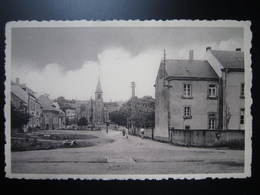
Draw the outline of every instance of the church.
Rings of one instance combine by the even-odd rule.
[[[99,77],[98,82],[96,87],[95,96],[95,100],[92,105],[93,105],[93,123],[96,124],[103,124],[105,121],[104,107],[103,96],[103,91],[101,85],[100,79]]]

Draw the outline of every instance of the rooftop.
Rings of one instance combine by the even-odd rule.
[[[182,77],[193,77],[198,78],[196,77],[203,78],[217,78],[217,75],[208,62],[204,60],[178,60],[168,59],[165,61],[166,65],[166,72],[167,76]]]
[[[239,68],[244,69],[244,52],[240,51],[234,51],[216,50],[211,50],[211,52],[217,59],[222,65],[225,68]]]
[[[22,89],[19,85],[13,84],[11,86],[11,93],[12,93],[25,103],[29,102],[28,101],[28,95],[25,91],[25,90]]]
[[[54,102],[51,101],[47,95],[41,95],[38,99],[38,101],[41,105],[43,110],[47,110],[51,111],[62,112],[62,110],[61,110],[55,106]]]

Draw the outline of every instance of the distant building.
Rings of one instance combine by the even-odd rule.
[[[55,100],[59,105],[61,110],[64,110],[66,115],[66,121],[70,121],[74,124],[75,124],[79,121],[78,120],[82,118],[86,118],[89,124],[100,125],[105,124],[103,123],[109,122],[109,114],[114,111],[119,109],[122,104],[122,102],[104,102],[103,99],[103,92],[100,80],[99,78],[98,81],[95,92],[95,99],[85,100],[67,100],[63,97],[60,97]]]
[[[60,109],[57,106],[54,102],[50,100],[47,94],[46,94],[39,96],[38,100],[42,107],[43,117],[42,123],[41,124],[41,128],[47,130],[64,128],[65,126],[65,113]]]
[[[189,59],[185,60],[176,60],[164,58],[161,62],[157,76],[155,86],[155,96],[156,100],[155,113],[155,136],[162,139],[168,139],[169,135],[169,128],[190,130],[203,129],[243,129],[244,119],[244,71],[243,52],[239,51],[217,51],[207,48],[207,60],[197,60],[193,59],[193,51],[190,50]]]
[[[68,108],[67,110],[66,108],[65,114],[67,119],[71,120],[75,120],[77,116],[76,111],[76,110],[72,108]]]

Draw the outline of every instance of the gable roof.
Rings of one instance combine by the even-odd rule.
[[[25,90],[22,89],[19,85],[13,84],[11,86],[11,93],[12,93],[25,103],[27,104],[28,102],[28,95],[25,91]]]
[[[167,76],[182,77],[202,78],[218,78],[217,75],[208,62],[203,60],[175,60],[169,59],[171,60],[166,60],[166,72]]]
[[[231,68],[237,69],[235,68],[244,69],[244,52],[238,51],[233,51],[215,50],[211,50],[211,52],[215,57],[222,65],[224,68],[233,69]]]

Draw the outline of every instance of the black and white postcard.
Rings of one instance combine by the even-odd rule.
[[[171,20],[167,21],[126,21],[115,20],[111,21],[26,21],[8,22],[6,26],[6,48],[5,69],[6,73],[5,92],[6,99],[5,112],[5,131],[6,139],[5,150],[6,174],[7,178],[48,179],[159,179],[247,178],[251,176],[251,147],[252,125],[251,107],[252,101],[250,89],[252,84],[251,59],[250,51],[252,35],[249,21],[220,20],[214,21]]]

